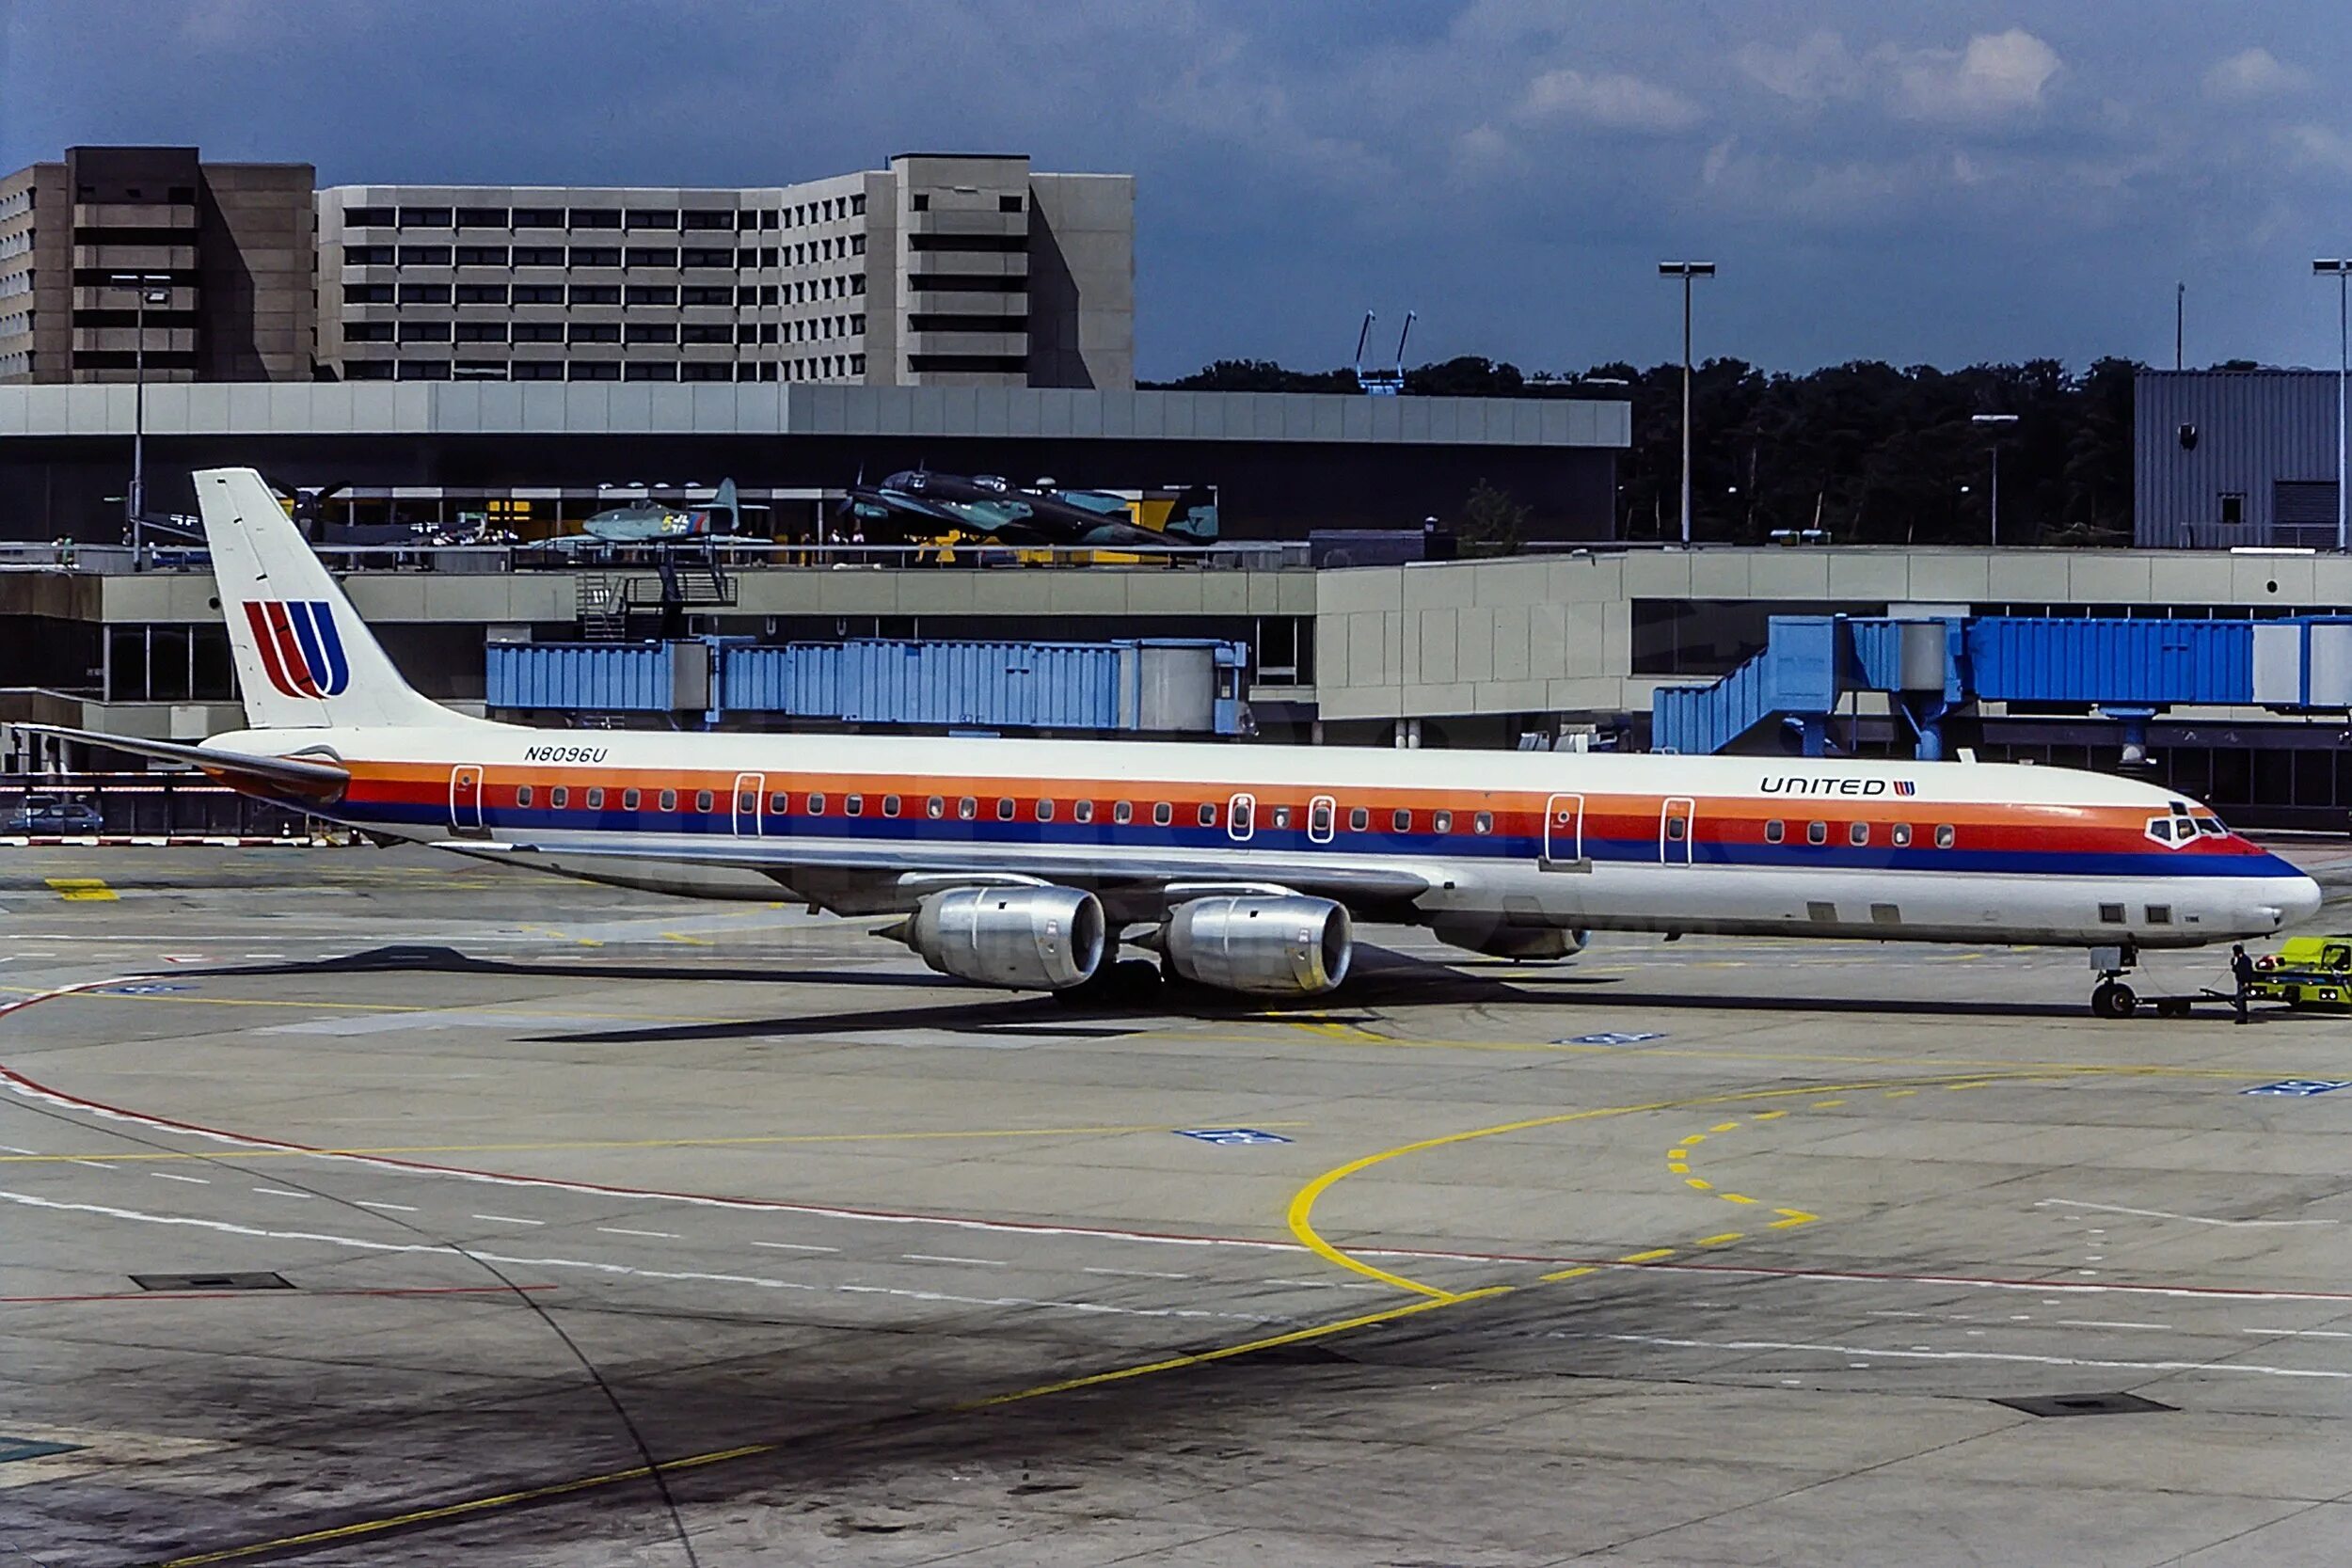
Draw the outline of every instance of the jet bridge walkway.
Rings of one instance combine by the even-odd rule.
[[[1996,617],[1860,617],[1772,616],[1765,649],[1710,685],[1659,687],[1652,696],[1652,746],[1657,752],[1724,752],[1768,722],[1794,723],[1808,756],[1824,753],[1828,720],[1853,692],[1881,692],[1915,732],[1921,758],[1941,758],[1944,718],[1978,702],[2082,705],[2123,724],[2125,746],[2144,745],[2148,721],[2175,705],[2257,706],[2282,713],[2352,712],[2352,616],[2247,620]]]

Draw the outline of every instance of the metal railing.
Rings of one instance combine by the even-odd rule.
[[[1287,570],[1310,567],[1309,543],[1303,540],[1155,546],[1045,546],[985,545],[744,542],[567,549],[542,543],[506,545],[314,546],[319,557],[335,572],[485,574],[525,572],[600,573],[658,570],[665,553],[676,565],[734,571],[946,569]],[[208,573],[210,553],[200,546],[140,546],[0,542],[0,572],[59,571],[105,576],[139,573]]]

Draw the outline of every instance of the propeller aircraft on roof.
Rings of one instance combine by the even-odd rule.
[[[1217,536],[1217,510],[1207,486],[1190,486],[1176,499],[1164,531],[1139,524],[1128,499],[1109,492],[1061,488],[1046,478],[1023,487],[995,475],[963,476],[918,469],[896,472],[875,485],[860,481],[850,489],[843,508],[869,531],[931,537],[951,530],[1011,546],[1126,548],[1212,544]]]

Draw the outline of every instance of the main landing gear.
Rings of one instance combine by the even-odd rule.
[[[2090,953],[2090,965],[2099,977],[2090,999],[2090,1009],[2094,1016],[2104,1019],[2123,1020],[2133,1016],[2138,1006],[2138,997],[2122,977],[2137,964],[2137,950],[2131,946],[2092,948]]]

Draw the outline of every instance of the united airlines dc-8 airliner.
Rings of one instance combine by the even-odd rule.
[[[998,988],[1086,992],[1110,983],[1121,942],[1156,949],[1172,974],[1212,989],[1264,996],[1321,994],[1347,976],[1357,919],[1414,925],[1464,950],[1528,960],[1565,956],[1591,930],[2074,946],[2091,953],[2095,1012],[2126,1017],[2137,1001],[2121,977],[2142,951],[2268,936],[2317,911],[2317,885],[2194,801],[2140,783],[2063,768],[1979,764],[824,735],[546,731],[470,718],[429,702],[403,679],[256,472],[239,467],[194,476],[250,727],[191,746],[50,729],[199,768],[233,786],[371,833],[600,882],[693,896],[796,900],[846,916],[902,915],[888,930],[943,974]]]

